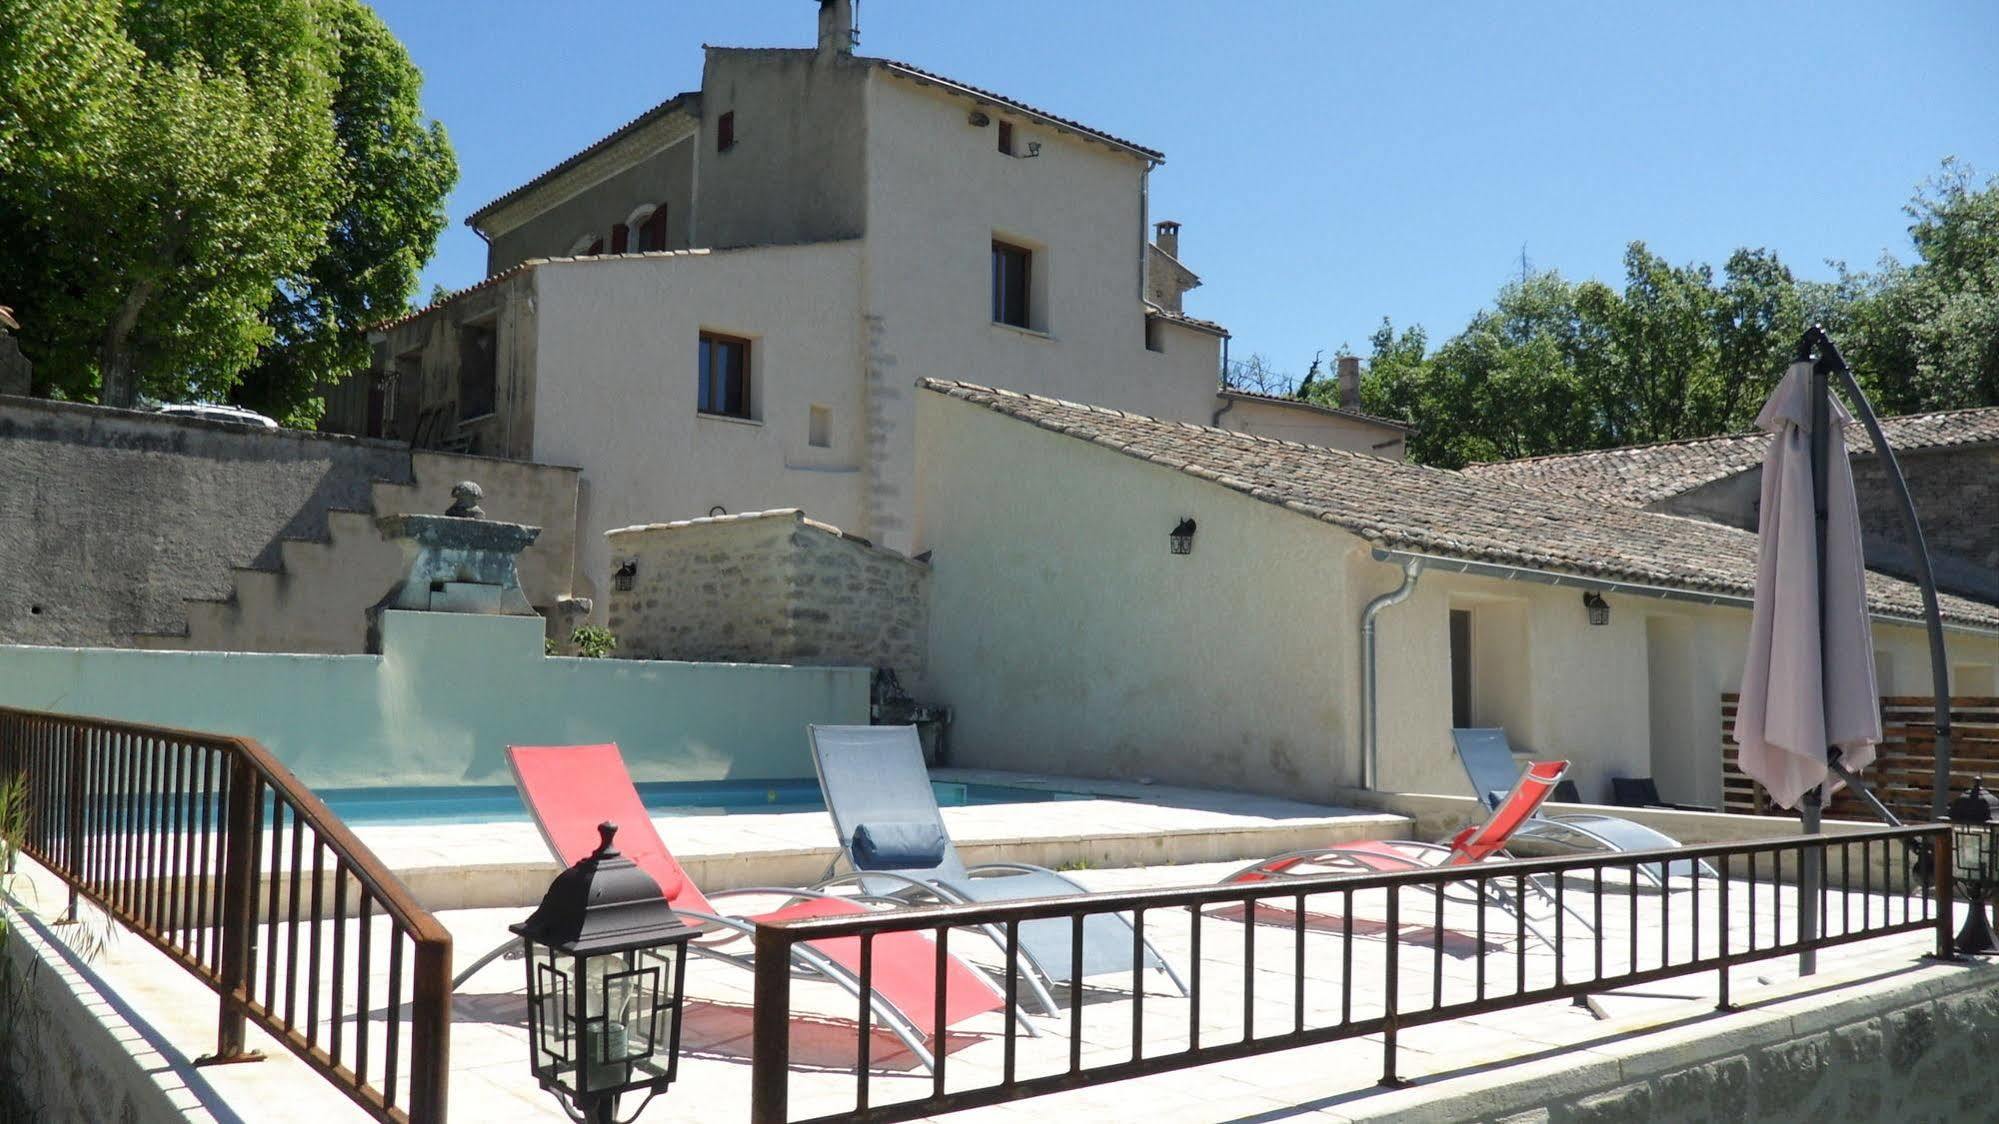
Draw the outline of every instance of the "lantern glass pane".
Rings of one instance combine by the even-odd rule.
[[[584,1092],[598,1092],[661,1085],[673,1078],[678,1032],[681,946],[677,944],[590,957],[586,969],[590,982],[583,1036],[587,1060],[584,1070]]]
[[[565,1083],[576,1065],[574,988],[569,959],[552,947],[526,941],[529,1009],[531,1064],[536,1077],[543,1085]]]
[[[1995,870],[1995,860],[1999,860],[1999,851],[1993,847],[1993,825],[1976,825],[1959,825],[1954,829],[1953,848],[1953,863],[1957,877],[1962,881],[1990,886],[1999,879],[1999,870]]]

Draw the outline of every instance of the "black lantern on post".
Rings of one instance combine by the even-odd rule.
[[[644,1091],[645,1097],[628,1121],[676,1077],[687,944],[698,932],[679,920],[654,880],[614,848],[615,823],[602,823],[600,848],[556,877],[533,915],[510,929],[523,940],[527,970],[530,1064],[541,1087],[555,1094],[573,1119],[591,1124],[613,1124],[620,1096]]]
[[[1963,888],[1970,907],[1970,914],[1956,937],[1955,946],[1959,953],[1982,954],[1999,951],[1999,943],[1988,920],[1986,901],[1999,886],[1999,798],[1982,788],[1982,781],[1974,781],[1973,788],[1950,803],[1949,816],[1952,827],[1953,875]]]

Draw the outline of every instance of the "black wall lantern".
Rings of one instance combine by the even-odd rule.
[[[555,878],[534,914],[510,930],[521,938],[526,955],[530,1065],[541,1087],[557,1096],[572,1119],[590,1124],[614,1124],[621,1095],[644,1092],[628,1123],[676,1077],[687,944],[698,932],[680,921],[654,880],[614,848],[615,823],[600,824],[601,847]]]
[[[1587,591],[1582,596],[1590,626],[1607,626],[1610,619],[1610,608],[1605,598],[1594,591]]]
[[[1170,552],[1175,555],[1187,555],[1191,553],[1196,529],[1196,521],[1190,517],[1182,519],[1169,535]]]
[[[1953,872],[1968,901],[1970,914],[1956,937],[1955,949],[1960,953],[1981,954],[1999,951],[1999,943],[1989,922],[1986,901],[1999,886],[1999,798],[1982,788],[1982,781],[1974,781],[1973,788],[1950,803],[1948,814],[1952,827]]]
[[[627,592],[634,588],[637,565],[636,560],[629,560],[617,565],[613,575],[613,591]]]

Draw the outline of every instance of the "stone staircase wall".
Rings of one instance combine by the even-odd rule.
[[[443,512],[455,482],[471,478],[484,486],[489,517],[543,526],[543,535],[521,558],[523,584],[535,606],[545,609],[570,590],[578,475],[574,469],[406,448],[396,443],[286,430],[278,431],[33,399],[0,398],[0,643],[187,649],[342,653],[364,651],[367,611],[399,577],[401,553],[375,530],[376,515],[408,511]]]

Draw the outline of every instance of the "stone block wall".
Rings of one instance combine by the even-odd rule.
[[[615,578],[608,599],[608,624],[618,639],[617,655],[630,658],[881,667],[920,672],[924,661],[929,567],[789,509],[623,528],[607,534],[614,567],[633,566],[630,590],[618,590]]]

